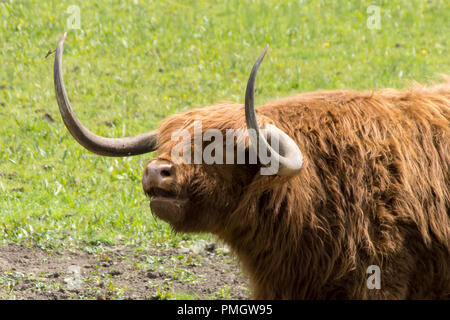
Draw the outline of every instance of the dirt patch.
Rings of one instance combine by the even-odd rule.
[[[38,248],[12,244],[0,247],[0,299],[171,299],[175,298],[182,299],[198,298],[203,299],[248,299],[250,294],[247,288],[247,280],[241,272],[235,258],[230,255],[225,248],[217,248],[215,243],[202,243],[193,247],[176,249],[143,249],[128,247],[122,247],[94,249],[88,248],[71,251],[49,251]]]

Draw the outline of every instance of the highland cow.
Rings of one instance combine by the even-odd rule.
[[[429,87],[417,85],[407,90],[386,89],[375,91],[319,91],[270,102],[255,109],[253,105],[253,96],[256,73],[265,53],[260,56],[251,73],[247,87],[245,104],[225,102],[171,116],[163,121],[157,130],[130,138],[110,139],[97,136],[82,126],[71,109],[62,78],[63,38],[57,47],[54,72],[56,96],[64,122],[77,141],[93,153],[110,156],[126,156],[158,150],[158,156],[145,164],[142,189],[152,198],[150,205],[153,213],[170,224],[178,232],[210,232],[229,245],[240,261],[244,270],[249,275],[254,299],[446,299],[450,298],[450,125],[450,81]],[[262,175],[261,170],[265,165],[260,159],[254,163],[197,164],[175,163],[170,155],[177,142],[173,138],[173,131],[181,129],[193,134],[195,121],[201,121],[203,132],[213,129],[225,134],[228,129],[255,129],[257,139],[245,135],[237,136],[236,140],[244,141],[246,157],[252,149],[267,148],[280,166],[276,175]],[[376,289],[368,285],[370,266],[379,267],[381,284]],[[269,149],[274,140],[279,141],[279,150]],[[202,141],[201,148],[206,148],[209,143]]]

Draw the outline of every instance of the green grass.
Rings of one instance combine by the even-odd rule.
[[[242,101],[247,78],[254,61],[266,44],[270,44],[270,51],[259,73],[257,102],[262,103],[270,99],[317,89],[399,87],[410,85],[412,79],[425,83],[443,73],[450,73],[448,42],[450,31],[450,3],[446,1],[286,1],[271,0],[239,1],[103,1],[97,4],[93,1],[10,1],[0,1],[0,63],[0,242],[22,242],[47,247],[113,245],[120,243],[139,246],[173,246],[205,236],[173,234],[167,224],[152,217],[140,183],[143,163],[150,155],[122,159],[104,158],[91,154],[78,145],[65,128],[59,116],[53,88],[53,57],[43,59],[48,50],[56,47],[58,36],[67,31],[68,5],[78,5],[81,13],[81,30],[70,30],[65,46],[64,69],[67,88],[73,105],[82,122],[98,134],[113,137],[132,135],[156,128],[160,120],[175,112],[206,105],[222,100]],[[381,7],[381,28],[373,31],[367,27],[367,7],[372,4]]]

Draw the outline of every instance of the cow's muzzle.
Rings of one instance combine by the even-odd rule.
[[[176,223],[182,221],[184,217],[188,201],[186,198],[181,197],[176,180],[176,167],[168,161],[156,159],[147,163],[144,172],[142,183],[144,191],[148,196],[152,197],[150,204],[151,211],[160,218],[170,223]]]

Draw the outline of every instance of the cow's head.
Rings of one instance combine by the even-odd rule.
[[[94,153],[105,156],[119,157],[137,155],[158,150],[158,156],[146,162],[142,181],[144,192],[152,198],[151,205],[152,212],[162,219],[170,223],[175,230],[180,231],[200,232],[204,231],[213,232],[222,227],[227,215],[235,210],[243,191],[248,187],[261,170],[271,165],[276,170],[270,174],[285,176],[291,176],[297,173],[302,165],[302,155],[296,143],[286,134],[274,125],[271,119],[258,115],[259,122],[266,128],[260,130],[254,107],[254,86],[257,70],[268,48],[266,48],[253,67],[247,85],[245,99],[245,108],[238,104],[225,102],[206,108],[190,110],[182,114],[173,115],[162,122],[159,129],[132,137],[120,138],[107,138],[96,135],[83,126],[72,110],[65,88],[62,73],[62,58],[65,34],[57,46],[54,67],[54,82],[57,100],[64,123],[74,138],[84,147]],[[214,159],[209,161],[202,155],[206,154]],[[215,138],[221,133],[223,140]],[[234,153],[230,159],[230,150]],[[261,150],[265,150],[264,159]],[[256,161],[251,161],[252,156]]]

